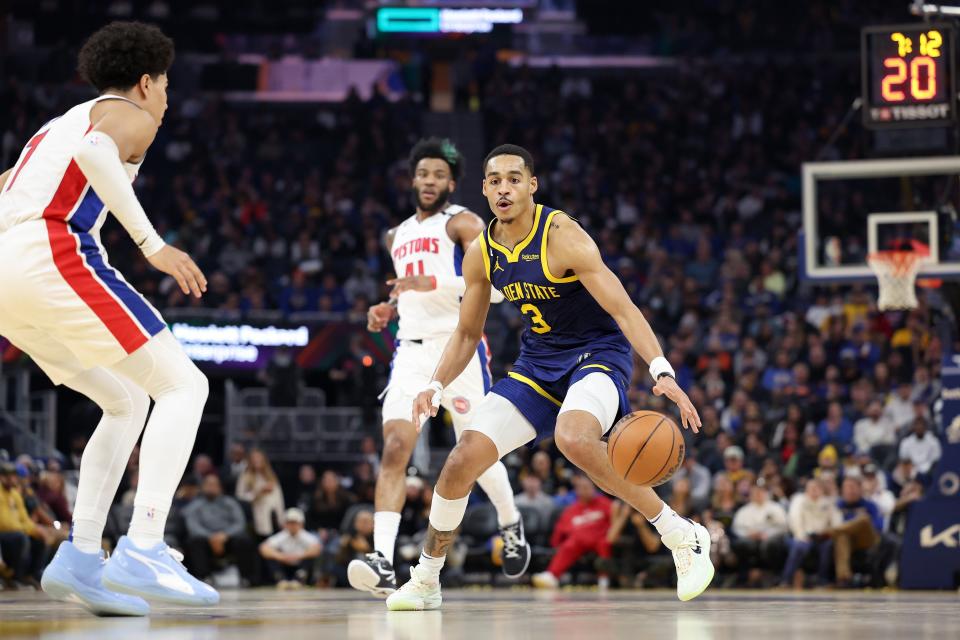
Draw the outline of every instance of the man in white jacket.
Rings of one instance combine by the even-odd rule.
[[[803,588],[803,573],[798,571],[803,561],[811,550],[815,548],[819,551],[821,577],[827,573],[833,560],[830,546],[826,544],[828,531],[843,520],[834,500],[825,495],[820,479],[812,478],[807,480],[804,492],[795,495],[790,504],[788,518],[791,537],[788,556],[781,579],[781,586],[788,586],[792,584],[795,588]]]
[[[788,531],[787,514],[781,505],[769,499],[768,489],[761,479],[751,490],[750,501],[738,510],[733,518],[732,531],[736,537],[733,548],[742,570],[749,569],[749,584],[756,584],[761,580],[763,569],[774,569],[782,557],[785,544],[785,537]]]

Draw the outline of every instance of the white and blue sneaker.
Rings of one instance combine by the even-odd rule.
[[[191,576],[182,563],[183,555],[162,542],[147,550],[139,549],[127,536],[122,536],[103,573],[103,584],[113,590],[123,593],[140,596],[148,600],[181,605],[215,605],[220,601],[219,593],[209,585]]]
[[[146,616],[151,612],[147,602],[139,597],[112,592],[104,586],[101,579],[106,561],[103,552],[93,553],[83,553],[70,541],[63,541],[41,577],[42,590],[54,599],[79,604],[98,616]]]

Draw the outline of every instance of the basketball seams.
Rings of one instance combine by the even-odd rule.
[[[617,425],[614,425],[614,430],[612,439],[608,438],[608,457],[612,467],[613,465],[615,447],[620,437],[626,429],[627,424],[618,428]],[[630,418],[632,422],[646,415],[657,415],[657,412],[647,411],[642,411],[629,414],[616,423],[619,424],[626,418]]]
[[[666,421],[666,416],[662,416],[660,420],[650,433],[647,438],[638,450],[633,460],[625,472],[623,478],[626,479],[629,475],[630,471],[640,456],[645,447],[649,442],[657,431],[665,419]]]
[[[671,448],[662,465],[649,481],[638,484],[649,486],[649,482],[651,482],[660,476],[664,469],[671,461],[676,444],[676,435],[677,437],[676,429],[670,429],[671,439]]]

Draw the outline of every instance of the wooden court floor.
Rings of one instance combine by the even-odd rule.
[[[395,640],[463,640],[585,638],[592,640],[623,638],[650,640],[684,640],[901,639],[960,639],[960,594],[950,593],[809,592],[713,591],[690,603],[681,603],[667,591],[564,591],[549,593],[521,590],[449,590],[441,612],[387,612],[383,604],[348,590],[279,592],[267,589],[224,592],[221,605],[203,610],[156,606],[150,619],[103,619],[90,616],[76,605],[54,602],[37,592],[0,592],[0,638],[17,638],[119,640],[202,640],[241,639],[291,640],[329,638]]]

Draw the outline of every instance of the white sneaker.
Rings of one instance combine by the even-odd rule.
[[[532,584],[535,588],[546,589],[555,589],[559,587],[559,582],[558,578],[548,571],[544,571],[536,574],[531,577]]]
[[[439,609],[442,602],[439,580],[428,582],[422,579],[420,566],[415,566],[410,569],[410,580],[387,598],[386,603],[388,609],[392,611],[418,611]]]
[[[682,601],[688,601],[700,595],[711,584],[715,571],[710,556],[711,543],[708,531],[702,525],[688,520],[692,526],[687,528],[678,528],[662,536],[662,541],[672,552],[678,577],[677,596]]]

